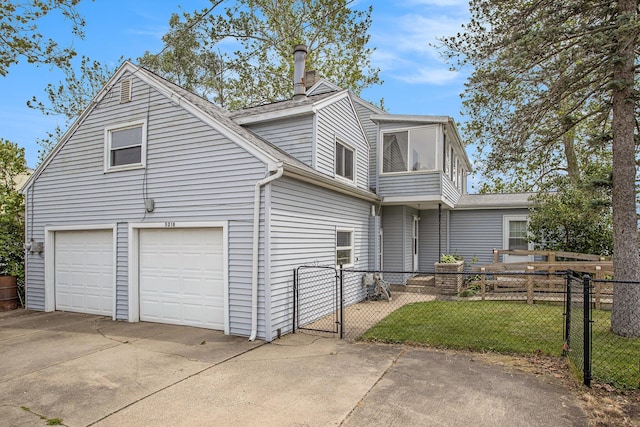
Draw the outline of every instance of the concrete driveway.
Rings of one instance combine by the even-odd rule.
[[[58,421],[67,426],[159,426],[338,426],[585,426],[588,422],[574,395],[559,383],[512,369],[480,362],[472,355],[396,346],[349,343],[335,339],[306,334],[291,334],[269,344],[248,342],[245,338],[228,337],[216,331],[149,323],[114,322],[104,317],[58,312],[46,313],[18,310],[0,314],[0,424],[10,426],[36,426]]]

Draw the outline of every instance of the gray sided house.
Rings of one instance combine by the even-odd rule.
[[[28,309],[71,311],[108,316],[116,320],[158,322],[216,329],[235,335],[269,340],[292,329],[292,269],[305,264],[336,266],[340,264],[362,270],[431,271],[441,252],[454,252],[490,263],[492,248],[517,247],[526,218],[527,195],[466,195],[466,176],[471,168],[452,120],[448,117],[391,115],[323,79],[297,92],[293,99],[230,113],[138,66],[125,62],[30,178],[23,190],[26,197],[26,301]]]

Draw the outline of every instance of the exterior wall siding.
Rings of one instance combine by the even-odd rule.
[[[404,237],[404,206],[384,206],[382,212],[383,244],[383,270],[392,271],[404,271],[405,248]]]
[[[447,211],[443,209],[440,221],[439,221],[437,209],[420,211],[419,238],[419,262],[420,270],[424,272],[433,272],[435,268],[433,264],[438,261],[441,254],[448,252],[447,245]]]
[[[245,126],[250,130],[302,162],[313,168],[313,115],[307,115],[274,121],[252,124]]]
[[[270,219],[271,225],[270,246],[271,316],[272,322],[271,337],[276,336],[278,328],[285,332],[292,330],[292,286],[293,270],[297,267],[303,265],[336,266],[336,228],[354,229],[354,269],[367,269],[369,265],[369,226],[371,207],[370,203],[305,183],[282,177],[271,184],[271,202]]]
[[[356,162],[356,186],[367,191],[369,187],[368,177],[369,169],[369,145],[363,133],[356,115],[348,98],[344,98],[320,109],[317,113],[316,170],[327,175],[334,176],[335,163],[335,141],[337,137],[355,150]]]
[[[28,217],[27,239],[44,240],[44,226],[117,223],[117,319],[127,319],[128,273],[128,223],[218,221],[228,221],[230,332],[237,335],[249,335],[250,329],[251,271],[253,196],[254,183],[263,178],[266,172],[265,165],[207,125],[134,77],[131,103],[119,104],[117,83],[112,90],[93,111],[52,160],[27,194]],[[104,145],[104,127],[137,119],[147,119],[147,168],[105,173],[103,169]],[[32,309],[44,309],[44,257],[54,254],[29,254],[27,258],[27,306]],[[145,213],[144,198],[155,199],[155,211]]]
[[[357,102],[354,103],[356,111],[369,142],[370,149],[369,154],[369,188],[376,188],[376,179],[377,169],[376,165],[377,151],[378,124],[369,119],[370,115],[374,113],[369,109]]]
[[[454,185],[452,181],[443,173],[441,174],[442,184],[442,194],[444,199],[449,201],[454,204],[458,202],[462,194]]]
[[[450,251],[455,252],[464,257],[466,261],[465,268],[470,268],[471,260],[477,256],[477,265],[493,262],[493,249],[501,249],[503,245],[503,215],[510,215],[529,214],[527,209],[487,209],[483,210],[470,210],[450,211]]]
[[[412,196],[441,196],[441,186],[442,174],[437,172],[429,172],[427,173],[404,173],[380,176],[378,182],[378,195],[383,197]]]

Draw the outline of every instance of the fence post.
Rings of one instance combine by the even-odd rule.
[[[498,258],[499,260],[498,254],[498,250],[494,248],[493,251],[493,263],[498,263]]]
[[[297,313],[296,313],[298,302],[298,292],[297,288],[298,280],[297,270],[295,267],[293,270],[293,293],[292,326],[292,333],[296,333],[296,317]]]
[[[340,328],[339,335],[340,339],[343,339],[344,333],[344,301],[343,297],[344,283],[343,264],[340,265],[339,284],[339,320],[338,327]]]
[[[481,267],[481,300],[483,301],[485,300],[486,290],[486,271],[485,267]]]
[[[584,313],[583,326],[584,337],[583,341],[584,345],[583,353],[584,365],[584,384],[588,387],[590,387],[592,374],[591,365],[591,300],[591,278],[588,274],[583,277],[583,309]]]
[[[527,304],[533,304],[533,290],[534,286],[533,273],[534,267],[529,265],[528,267],[527,265]]]
[[[571,314],[572,296],[571,281],[572,271],[568,270],[566,273],[566,283],[565,290],[566,294],[565,317],[565,328],[564,335],[563,356],[567,356],[570,349],[571,332]]]
[[[601,297],[602,289],[602,273],[601,266],[597,265],[598,266],[595,266],[595,307],[598,311],[599,310],[601,309],[601,301],[602,295]]]

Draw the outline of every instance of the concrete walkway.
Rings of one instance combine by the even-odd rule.
[[[67,426],[159,426],[392,426],[585,426],[587,420],[574,395],[560,384],[545,378],[478,361],[472,355],[396,346],[352,343],[308,334],[291,334],[269,344],[248,342],[245,338],[227,337],[217,331],[157,324],[114,322],[103,317],[58,312],[44,313],[17,310],[0,315],[0,424],[11,426],[39,426],[57,418]]]

